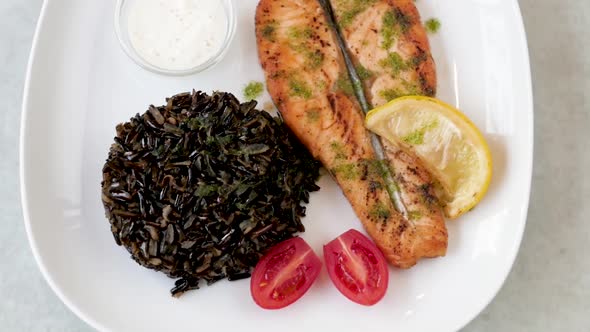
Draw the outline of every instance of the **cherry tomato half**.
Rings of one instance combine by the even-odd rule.
[[[368,306],[373,305],[380,301],[385,294],[388,286],[389,276],[389,270],[384,256],[374,243],[364,235],[355,230],[349,230],[334,240],[324,246],[324,258],[330,278],[340,292],[349,299],[357,303]]]
[[[297,237],[282,242],[272,248],[257,264],[252,275],[250,288],[253,299],[260,307],[267,309],[278,309],[283,308],[291,304],[300,298],[307,292],[318,276],[320,272],[322,264],[319,258],[310,247],[303,239]]]

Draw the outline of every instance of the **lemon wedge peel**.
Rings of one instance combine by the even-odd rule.
[[[492,176],[492,157],[487,143],[482,133],[472,121],[464,114],[455,108],[437,99],[424,96],[405,96],[393,100],[386,104],[371,110],[367,115],[365,123],[367,128],[382,137],[416,154],[423,162],[425,166],[441,184],[446,194],[440,196],[447,218],[454,219],[473,209],[483,198],[488,191]],[[412,127],[410,131],[400,133],[400,124],[404,115],[408,118],[423,117],[402,128]],[[440,155],[442,151],[428,151],[434,145],[441,146],[446,145],[443,152],[437,161],[436,152]],[[448,160],[448,151],[454,151],[456,159]],[[397,117],[398,123],[396,128],[391,128],[392,120]],[[452,163],[458,164],[448,169],[440,165],[448,166]],[[439,136],[432,134],[438,130]],[[440,130],[446,130],[443,135]],[[415,110],[420,110],[419,115]]]

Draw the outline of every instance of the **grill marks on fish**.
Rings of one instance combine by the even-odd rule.
[[[401,198],[408,212],[407,220],[411,224],[415,237],[412,242],[415,254],[419,257],[437,257],[445,254],[448,243],[448,234],[445,223],[444,215],[434,191],[434,183],[430,174],[422,164],[418,157],[409,153],[387,141],[383,140],[386,156],[392,168],[396,169],[396,181],[400,188]]]
[[[352,86],[335,33],[328,25],[324,13],[317,0],[260,0],[256,15],[256,29],[259,57],[266,76],[268,89],[285,122],[316,158],[320,160],[337,182],[367,231],[394,266],[409,267],[415,264],[419,258],[444,255],[446,248],[446,231],[442,214],[435,204],[426,204],[422,198],[425,191],[420,189],[430,183],[430,178],[416,159],[390,145],[386,149],[389,165],[379,160],[371,144],[370,133],[364,128],[364,115],[358,102],[348,87]],[[386,189],[383,178],[383,167],[389,167],[396,172],[405,205],[411,208],[413,218],[406,218],[396,210]]]
[[[436,75],[435,64],[430,51],[430,47],[426,32],[422,24],[418,10],[412,0],[330,0],[341,32],[347,44],[347,48],[356,67],[361,68],[369,75],[363,75],[363,87],[369,103],[374,106],[378,106],[398,97],[406,95],[421,95],[434,96],[436,92]],[[351,19],[347,16],[348,10],[355,2],[364,2],[369,3]]]

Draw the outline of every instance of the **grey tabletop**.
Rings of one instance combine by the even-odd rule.
[[[590,0],[520,0],[530,48],[535,100],[535,157],[532,194],[527,227],[520,253],[512,271],[500,293],[481,315],[466,327],[463,331],[590,331],[590,260],[587,256],[590,237],[590,204],[586,204],[590,193],[590,82]],[[0,156],[0,217],[2,221],[0,232],[0,331],[87,331],[91,330],[62,304],[43,279],[34,261],[26,239],[19,199],[18,172],[18,140],[23,82],[31,43],[42,0],[1,0],[0,5]]]

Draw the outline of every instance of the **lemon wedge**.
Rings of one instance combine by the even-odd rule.
[[[422,96],[406,96],[394,100],[369,112],[366,118],[366,127],[378,135],[417,155],[439,183],[441,200],[447,217],[453,219],[458,217],[474,208],[486,194],[491,180],[492,170],[492,160],[489,148],[481,132],[463,113],[439,100]]]

